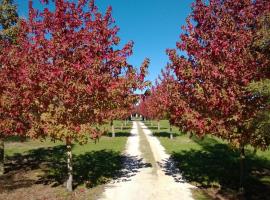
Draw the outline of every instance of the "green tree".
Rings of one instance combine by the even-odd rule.
[[[17,31],[17,24],[19,19],[17,11],[17,7],[18,6],[14,5],[13,0],[0,0],[0,39],[6,39],[14,41],[16,37]]]

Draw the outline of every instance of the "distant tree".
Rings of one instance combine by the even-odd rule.
[[[153,85],[150,91],[149,90],[140,103],[138,107],[138,112],[144,116],[158,121],[158,129],[160,132],[160,120],[165,119],[169,119],[171,123],[170,117],[171,113],[170,112],[171,107],[175,99],[175,97],[173,94],[177,93],[176,88],[177,86],[176,81],[172,75],[169,69],[166,69],[166,71],[162,71],[160,77],[156,80],[155,85]],[[172,133],[170,137],[172,138]],[[171,126],[170,129],[171,131]]]
[[[197,0],[192,7],[192,13],[187,20],[187,25],[183,27],[185,33],[181,35],[181,41],[177,43],[178,50],[185,51],[188,56],[179,56],[176,50],[167,50],[171,62],[169,66],[173,69],[177,78],[179,90],[178,91],[180,98],[172,111],[175,124],[187,131],[191,131],[200,136],[207,134],[211,134],[225,139],[235,146],[239,148],[241,153],[240,158],[241,162],[240,179],[240,191],[243,191],[245,146],[249,144],[262,149],[266,149],[269,144],[269,140],[263,135],[259,135],[255,133],[251,125],[254,119],[257,115],[265,106],[266,99],[261,96],[255,95],[246,88],[248,84],[266,76],[263,72],[269,63],[267,58],[260,52],[252,53],[251,48],[256,32],[255,28],[258,19],[268,11],[270,2],[265,0],[250,1],[230,0],[212,0],[206,3],[201,0]]]

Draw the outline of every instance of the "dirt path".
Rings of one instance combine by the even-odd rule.
[[[103,200],[139,200],[137,199],[146,200],[188,200],[192,199],[191,188],[194,187],[183,181],[180,174],[176,175],[177,174],[172,164],[169,160],[169,155],[165,153],[164,149],[157,138],[153,136],[150,130],[141,122],[133,122],[133,127],[127,143],[125,154],[129,156],[135,157],[139,160],[143,160],[145,164],[131,176],[122,178],[122,179],[111,183],[106,186],[104,193],[100,199]],[[125,165],[129,165],[128,161]]]

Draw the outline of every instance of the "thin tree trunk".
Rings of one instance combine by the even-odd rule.
[[[121,124],[121,132],[123,129],[123,121]]]
[[[257,148],[254,148],[253,153],[254,154],[258,153],[257,152]]]
[[[169,127],[170,135],[170,139],[173,139],[172,127],[170,123]]]
[[[2,139],[0,139],[0,175],[3,175],[4,173],[4,140]]]
[[[68,176],[67,183],[66,187],[69,192],[72,192],[73,188],[72,189],[73,175],[72,159],[72,151],[71,140],[68,136],[66,139],[67,155],[67,160]]]
[[[115,131],[113,121],[111,121],[111,126],[112,136],[114,139],[115,135]]]
[[[127,125],[127,120],[125,118],[125,128]]]
[[[189,137],[190,140],[193,136],[193,132],[190,132]]]
[[[158,119],[158,131],[160,131],[160,121]]]
[[[240,149],[240,178],[239,193],[243,195],[244,193],[244,187],[245,175],[244,171],[245,173],[245,151],[244,146],[241,146]]]

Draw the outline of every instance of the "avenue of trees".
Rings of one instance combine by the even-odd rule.
[[[177,44],[177,48],[167,50],[170,62],[166,68],[168,76],[163,74],[160,80],[155,84],[151,90],[150,96],[146,96],[138,107],[141,114],[153,119],[168,118],[171,123],[184,131],[202,137],[206,134],[210,134],[225,140],[240,151],[240,191],[243,191],[245,148],[250,145],[257,149],[266,150],[270,145],[269,92],[270,65],[269,61],[270,29],[269,13],[270,9],[270,2],[266,0],[258,0],[254,1],[246,0],[212,0],[205,2],[201,0],[196,0],[192,7],[192,12],[187,19],[187,24],[183,27],[184,33],[180,35],[180,40]],[[179,51],[186,52],[186,56],[179,55]]]
[[[76,142],[83,144],[90,139],[96,140],[103,134],[99,126],[110,122],[114,138],[114,119],[125,119],[135,112],[141,114],[144,118],[158,120],[158,129],[160,129],[159,120],[168,119],[170,123],[185,132],[202,137],[208,134],[225,140],[240,152],[240,174],[239,188],[243,193],[245,148],[250,145],[256,149],[267,150],[270,143],[270,50],[270,0],[212,0],[208,1],[196,0],[192,6],[192,12],[188,18],[175,48],[166,50],[169,62],[154,85],[141,98],[135,94],[135,90],[147,88],[148,84],[145,78],[150,60],[145,58],[139,70],[126,61],[132,54],[133,42],[122,45],[118,36],[118,28],[113,20],[111,6],[104,14],[99,10],[93,0],[70,1],[66,0],[41,0],[44,6],[44,10],[36,10],[29,0],[29,19],[19,19],[17,12],[12,0],[0,0],[0,174],[4,174],[4,141],[7,137],[18,136],[36,139],[49,138],[66,142],[68,175],[67,182],[67,190],[71,192],[73,175],[71,146]],[[55,10],[50,10],[48,4],[55,4]],[[134,108],[139,99],[140,103]]]

